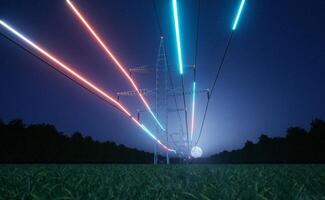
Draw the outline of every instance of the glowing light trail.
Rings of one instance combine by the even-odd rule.
[[[13,33],[21,39],[37,50],[39,52],[61,67],[64,70],[77,79],[85,84],[93,90],[97,92],[106,99],[113,103],[115,105],[119,107],[127,116],[131,116],[131,114],[118,102],[110,96],[104,92],[92,83],[83,77],[66,65],[53,56],[30,40],[28,39],[20,33],[18,32],[13,28],[4,22],[0,20],[0,24]]]
[[[195,112],[195,99],[196,87],[196,83],[194,80],[193,84],[193,88],[192,101],[192,109],[191,124],[191,142],[193,138],[194,128]]]
[[[188,153],[190,152],[189,135],[188,118],[186,106],[186,102],[184,88],[183,66],[182,58],[181,43],[180,37],[179,20],[178,15],[177,0],[173,0],[172,2],[173,14],[175,30],[176,41],[177,45],[177,50],[179,66],[179,71],[181,76],[182,88],[183,103],[185,111],[184,113],[185,117],[185,123],[186,129],[187,141]]]
[[[179,66],[179,70],[181,75],[183,74],[183,70],[182,55],[181,46],[180,35],[179,24],[178,13],[177,4],[177,0],[173,0],[173,12],[174,20],[175,30],[177,46],[178,58]]]
[[[22,34],[17,31],[6,23],[4,21],[0,20],[0,24],[5,28],[32,47],[38,52],[53,62],[58,66],[60,66],[56,68],[60,71],[64,71],[67,76],[77,80],[84,86],[92,91],[97,95],[100,96],[108,102],[116,106],[121,111],[129,117],[143,130],[166,150],[169,151],[176,153],[176,151],[172,149],[169,148],[153,135],[151,131],[146,128],[145,125],[142,124],[134,118],[126,108],[120,103],[93,83],[88,80],[74,70],[69,66],[65,64],[61,61],[45,50],[41,47],[30,40]]]
[[[80,20],[82,23],[87,29],[98,43],[103,49],[105,52],[113,61],[118,67],[119,69],[128,80],[136,91],[141,100],[145,106],[156,122],[163,131],[165,131],[165,129],[160,122],[154,113],[146,100],[141,93],[134,79],[130,76],[128,72],[125,68],[115,56],[112,52],[99,36],[91,26],[90,24],[81,13],[73,4],[70,0],[66,0],[66,1],[75,14]]]
[[[133,117],[132,116],[132,120],[139,126],[152,138],[166,150],[172,152],[174,152],[176,155],[176,151],[173,149],[169,148],[165,145],[158,139],[156,137],[144,124],[142,124]]]
[[[225,60],[228,53],[229,48],[232,41],[233,36],[237,27],[245,2],[245,0],[241,0],[241,4],[240,5],[234,22],[231,33],[228,40],[227,45],[225,49],[219,66],[214,81],[210,90],[209,96],[205,109],[199,133],[199,135],[195,144],[196,145],[197,145],[201,137],[203,129],[205,123],[208,110],[210,103],[211,97],[212,95],[218,79],[219,79],[222,67],[223,67],[224,63]]]
[[[242,0],[238,11],[236,16],[235,21],[233,25],[232,30],[234,31],[236,28],[242,12],[245,2],[245,0]]]

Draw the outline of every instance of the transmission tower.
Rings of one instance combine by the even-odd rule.
[[[160,128],[157,125],[156,128],[157,132],[157,136],[166,136],[166,141],[168,146],[169,144],[168,131],[168,115],[167,111],[168,105],[168,98],[167,100],[168,88],[167,73],[168,68],[166,59],[166,55],[164,43],[164,39],[161,35],[160,41],[157,58],[155,68],[156,90],[155,94],[156,102],[156,115],[161,121],[165,126],[165,132],[162,132]],[[154,159],[154,164],[157,164],[158,157],[157,152],[157,144],[155,144]],[[169,155],[167,150],[166,153],[166,163],[169,164]]]
[[[164,40],[162,36],[160,40],[157,57],[155,65],[149,65],[137,66],[129,68],[129,72],[132,76],[135,74],[150,74],[155,73],[155,88],[142,88],[137,91],[132,90],[130,91],[120,91],[116,93],[118,101],[122,97],[128,97],[137,96],[138,92],[146,96],[151,96],[155,97],[155,114],[165,128],[164,132],[156,125],[156,132],[155,136],[166,143],[169,146],[173,146],[173,148],[177,150],[179,158],[180,157],[188,159],[188,144],[185,135],[180,112],[185,112],[185,109],[177,106],[177,96],[190,95],[194,92],[190,89],[186,89],[184,92],[181,88],[173,87],[177,85],[172,84],[172,78],[169,70],[174,70],[168,66]],[[169,121],[173,120],[169,116],[170,113],[178,113],[178,122],[172,121],[172,125],[178,123],[180,130],[174,131],[169,128]],[[154,154],[153,163],[158,165],[158,147],[157,143],[154,143]],[[209,89],[197,89],[195,93],[209,93]],[[138,110],[138,119],[141,120],[142,113],[146,113],[146,110]],[[169,164],[170,160],[168,151],[166,151],[166,164]],[[169,105],[170,98],[174,98],[174,103]],[[184,65],[188,68],[193,69],[193,65]]]

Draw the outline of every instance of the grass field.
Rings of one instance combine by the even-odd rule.
[[[150,165],[0,165],[0,199],[251,199],[325,199],[325,165],[187,165],[156,166]]]

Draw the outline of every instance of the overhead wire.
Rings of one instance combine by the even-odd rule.
[[[181,46],[180,31],[179,23],[178,12],[177,0],[172,0],[172,5],[174,22],[175,30],[175,34],[177,49],[178,60],[179,66],[179,71],[181,78],[182,92],[184,111],[185,119],[186,133],[187,145],[188,155],[190,152],[189,131],[188,122],[188,116],[186,102],[185,94],[184,81],[184,74],[182,56]]]
[[[200,130],[198,138],[196,142],[196,146],[197,145],[201,137],[203,128],[206,118],[210,101],[217,81],[219,77],[226,57],[235,31],[237,27],[239,20],[243,10],[244,5],[246,0],[241,0],[241,2],[236,15],[232,28],[232,30],[228,39],[228,41],[224,52],[215,78],[209,94],[208,96],[208,100],[206,105]]]
[[[171,86],[172,94],[176,109],[177,113],[177,115],[179,123],[180,130],[182,134],[184,133],[183,124],[181,117],[179,106],[177,100],[176,95],[173,78],[172,79],[171,71],[169,63],[167,53],[165,48],[165,57],[167,68],[169,81]],[[151,0],[153,1],[153,5],[155,13],[156,20],[158,27],[160,35],[160,36],[164,37],[164,35],[160,21],[160,16],[159,18],[158,10],[156,2],[156,0]]]
[[[201,2],[202,1],[198,0],[198,11],[197,18],[195,42],[195,50],[194,61],[193,76],[192,101],[192,108],[191,125],[191,145],[192,143],[194,133],[195,115],[195,107],[196,97],[195,99],[196,93],[196,87],[197,83],[196,78],[197,63],[198,51],[199,31],[200,13]]]
[[[24,50],[33,56],[49,66],[75,83],[88,91],[107,103],[108,103],[120,111],[127,116],[158,143],[165,149],[168,151],[177,152],[173,149],[171,149],[165,145],[153,134],[151,132],[145,125],[136,120],[124,106],[120,103],[107,94],[107,93],[100,89],[94,84],[76,72],[61,61],[43,49],[14,29],[6,23],[0,20],[0,24],[9,31],[28,44],[41,54],[46,57],[60,67],[60,69],[51,64],[25,47],[4,34],[0,32],[0,35],[6,39]],[[66,73],[62,72],[66,70]],[[70,74],[71,76],[67,75]],[[85,85],[81,84],[84,83]]]
[[[126,78],[130,83],[137,93],[142,102],[160,128],[164,131],[165,131],[165,129],[160,122],[157,117],[153,112],[148,102],[145,98],[141,93],[139,88],[136,82],[130,75],[128,71],[121,63],[108,47],[103,40],[91,25],[89,21],[87,21],[85,17],[83,15],[74,4],[70,0],[66,0],[67,3],[73,12],[78,18],[80,20],[81,24],[85,26],[85,27],[90,33],[97,42],[98,44],[104,51],[107,55],[115,64],[121,72]]]
[[[206,116],[208,111],[209,106],[214,89],[216,85],[216,83],[220,76],[221,70],[223,66],[226,56],[228,52],[231,41],[233,37],[233,31],[232,31],[229,38],[224,52],[219,66],[213,83],[208,95],[208,99],[206,104],[203,116],[203,119],[200,128],[199,134],[196,143],[195,141],[195,145],[197,145],[201,137],[204,125],[206,120]]]

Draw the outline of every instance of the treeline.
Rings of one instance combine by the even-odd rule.
[[[89,136],[84,137],[81,133],[76,132],[70,137],[56,130],[55,126],[48,124],[34,124],[27,126],[19,118],[6,124],[0,120],[0,163],[152,163],[153,159],[153,154],[135,149],[128,148],[123,145],[118,145],[113,142],[100,142],[94,140]],[[191,161],[198,163],[325,163],[325,122],[316,118],[312,123],[309,131],[299,127],[292,127],[288,129],[286,137],[279,137],[271,138],[263,133],[260,137],[256,144],[248,140],[241,150],[225,151],[207,158],[198,159]],[[178,159],[175,158],[170,161],[173,163],[179,163]],[[160,156],[159,159],[162,163],[164,158]]]
[[[83,137],[82,133],[76,132],[70,137],[58,132],[54,126],[49,124],[37,124],[26,126],[21,119],[17,119],[6,124],[0,121],[0,163],[152,163],[153,159],[153,155],[146,152],[128,148],[123,145],[118,145],[113,142],[102,142],[94,141],[90,136]]]
[[[311,124],[311,127],[309,131],[299,127],[292,127],[287,130],[287,135],[284,137],[279,137],[271,138],[264,134],[260,136],[258,141],[255,145],[252,141],[247,141],[241,150],[225,151],[218,154],[214,155],[207,159],[202,159],[201,162],[220,163],[325,163],[325,122],[316,118]]]

